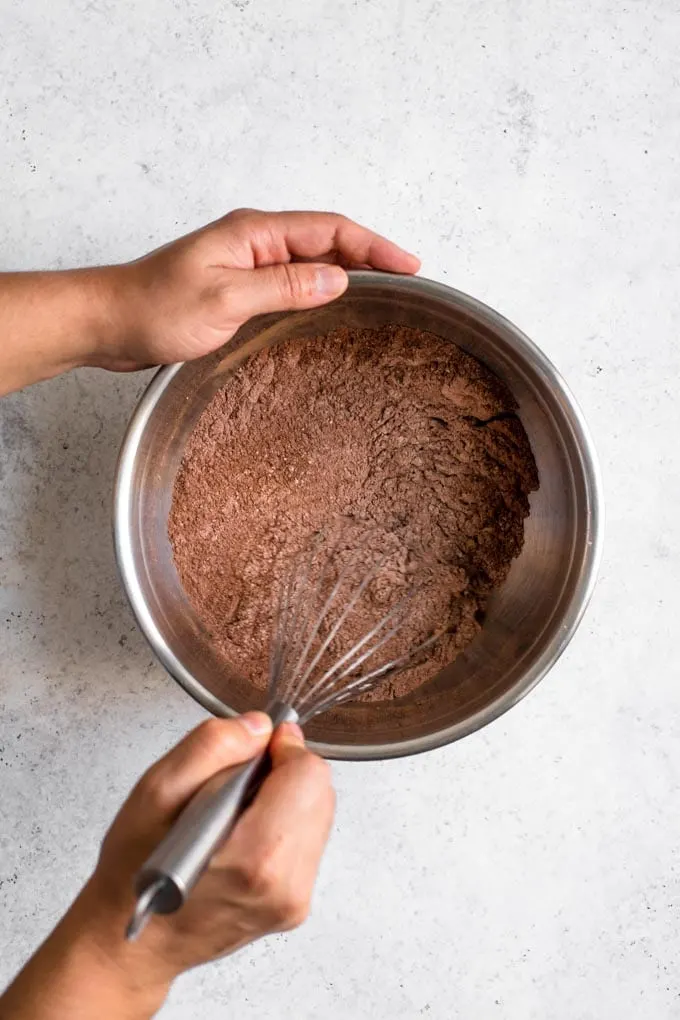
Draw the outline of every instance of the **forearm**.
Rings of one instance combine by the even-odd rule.
[[[119,290],[120,271],[116,266],[102,269],[78,270],[56,272],[0,273],[0,396],[81,365],[102,365],[108,367],[114,360],[121,332]]]
[[[87,886],[71,909],[0,998],[0,1020],[150,1020],[160,1008],[167,994],[169,985],[160,980],[141,979],[140,975],[149,973],[137,957],[143,948],[124,943],[122,925],[119,933],[108,931],[98,932],[93,925],[92,895]]]

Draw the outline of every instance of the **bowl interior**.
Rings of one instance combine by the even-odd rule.
[[[307,735],[326,756],[357,759],[394,756],[424,750],[461,737],[501,714],[538,682],[569,641],[590,595],[599,551],[597,470],[581,416],[551,364],[514,326],[475,300],[431,281],[358,272],[344,298],[325,308],[297,314],[263,316],[249,322],[229,346],[200,361],[160,370],[142,399],[123,444],[116,485],[115,538],[122,578],[139,623],[165,667],[195,697],[216,714],[229,714],[253,707],[258,696],[236,668],[228,672],[216,661],[208,636],[180,586],[166,532],[175,476],[189,435],[201,412],[238,363],[255,350],[291,337],[315,335],[343,325],[378,326],[391,321],[433,331],[485,362],[512,390],[537,463],[541,488],[532,495],[523,551],[513,565],[505,585],[492,596],[482,633],[457,660],[408,697],[390,702],[350,705],[311,722]]]

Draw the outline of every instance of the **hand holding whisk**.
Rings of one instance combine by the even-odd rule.
[[[441,637],[443,632],[429,636],[407,651],[382,661],[403,626],[414,591],[409,591],[366,631],[355,637],[357,611],[362,601],[368,599],[387,557],[374,558],[368,569],[362,564],[367,556],[368,541],[347,550],[343,530],[328,551],[324,549],[324,533],[297,560],[281,587],[274,625],[267,708],[275,728],[285,721],[295,721],[303,725],[315,716],[371,690],[381,682],[415,664],[416,660]],[[148,859],[136,877],[137,905],[127,931],[128,938],[135,939],[153,913],[172,913],[183,904],[216,850],[229,835],[239,817],[252,800],[270,769],[267,752],[249,762],[220,772],[203,787],[185,809],[169,833]],[[349,634],[350,649],[342,651],[342,634]]]

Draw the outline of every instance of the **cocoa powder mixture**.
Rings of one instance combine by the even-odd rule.
[[[168,531],[182,585],[223,658],[262,688],[266,686],[277,591],[292,555],[308,543],[310,535],[343,514],[361,531],[369,528],[373,544],[388,550],[388,561],[344,637],[345,643],[367,630],[416,583],[418,587],[404,630],[390,643],[389,654],[400,654],[427,635],[448,625],[451,629],[423,661],[363,697],[378,700],[407,695],[453,659],[479,632],[490,593],[503,582],[523,543],[523,522],[529,511],[528,494],[539,485],[535,462],[511,393],[490,370],[449,341],[412,328],[390,325],[377,329],[339,329],[327,335],[287,341],[251,357],[236,372],[203,413],[191,437],[175,483]]]

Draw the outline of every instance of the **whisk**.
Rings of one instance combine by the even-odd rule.
[[[325,536],[322,532],[310,548],[298,557],[281,587],[274,621],[267,708],[275,728],[287,720],[303,725],[317,715],[357,697],[410,666],[446,632],[432,634],[404,653],[377,665],[380,650],[385,652],[402,627],[415,591],[410,590],[342,653],[337,651],[341,633],[379,575],[389,555],[375,557],[367,570],[361,563],[367,553],[368,538],[350,549],[345,548],[346,533],[342,530],[328,552],[323,553]],[[136,907],[126,932],[128,940],[136,939],[152,915],[172,913],[184,903],[216,850],[228,837],[241,814],[250,803],[271,768],[267,750],[245,764],[223,770],[206,783],[180,815],[173,827],[142,867],[135,878]]]

